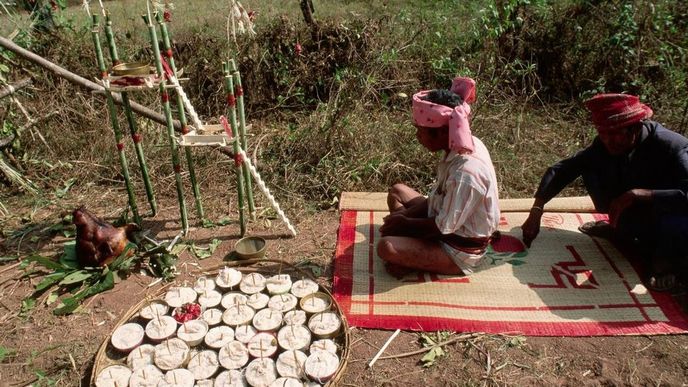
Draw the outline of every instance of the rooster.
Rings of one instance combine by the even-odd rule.
[[[76,256],[78,261],[82,267],[89,267],[104,266],[110,263],[123,252],[128,242],[133,239],[133,233],[140,230],[139,226],[133,223],[120,227],[115,227],[100,219],[88,212],[83,205],[73,211],[73,222],[76,227]],[[133,250],[129,250],[129,255],[133,254]]]

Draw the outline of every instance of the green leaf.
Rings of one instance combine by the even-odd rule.
[[[64,228],[62,232],[63,235],[68,238],[74,237],[76,234],[76,230],[71,228]]]
[[[422,362],[424,367],[428,367],[435,363],[436,357],[436,353],[434,350],[430,350],[421,358],[421,362]]]
[[[515,266],[519,266],[525,264],[523,263],[527,263],[525,261],[516,259],[510,259],[512,260],[508,260],[507,262]]]
[[[83,282],[88,279],[92,277],[95,273],[85,270],[79,270],[73,272],[68,275],[61,281],[60,281],[59,285],[68,285]]]
[[[210,220],[206,218],[207,219],[203,219],[202,223],[202,227],[205,228],[211,228],[215,226],[215,224]]]
[[[36,304],[36,300],[34,298],[28,297],[21,301],[20,317],[21,316],[26,316],[28,312],[35,308]]]
[[[58,261],[64,266],[71,269],[79,269],[80,265],[77,259],[76,254],[75,241],[69,241],[64,244],[64,250],[62,255]]]
[[[0,259],[0,263],[7,262],[9,262],[14,261],[19,259],[21,257],[15,256],[1,256]]]
[[[188,248],[190,247],[190,245],[185,243],[177,243],[172,249],[171,253],[178,256]]]
[[[10,348],[5,348],[7,347],[0,346],[0,362],[4,361],[5,358],[9,356],[14,356],[12,355],[16,354],[16,351]]]
[[[63,188],[56,190],[55,195],[59,198],[63,198],[71,188],[76,182],[76,178],[69,178],[64,184]]]
[[[51,292],[48,296],[46,300],[46,305],[50,305],[57,301],[59,297],[58,293],[56,292]]]
[[[53,314],[58,315],[63,315],[70,314],[80,306],[80,302],[74,298],[76,297],[68,297],[62,300],[62,301],[54,311],[53,309]]]
[[[35,262],[49,269],[58,270],[66,268],[59,263],[51,260],[51,259],[38,255],[34,255],[28,257],[24,259],[24,262],[30,263],[31,262]]]
[[[48,288],[59,281],[63,279],[68,273],[63,271],[59,271],[48,275],[42,279],[42,281],[36,285],[35,290],[36,292],[42,291]]]
[[[202,260],[207,258],[211,256],[220,244],[222,242],[218,239],[213,239],[208,247],[200,247],[193,244],[191,246],[193,252],[197,259]]]
[[[219,226],[224,226],[229,224],[233,221],[229,218],[224,218],[215,223]]]

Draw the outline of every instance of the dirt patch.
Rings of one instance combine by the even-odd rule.
[[[437,358],[432,366],[425,368],[420,361],[423,354],[380,360],[370,369],[367,365],[392,332],[352,328],[350,355],[341,384],[347,386],[373,385],[377,386],[460,385],[484,384],[489,385],[682,385],[688,378],[688,361],[685,356],[688,345],[688,335],[664,336],[570,338],[564,337],[531,337],[477,334],[445,346],[445,356]],[[86,300],[83,312],[65,317],[53,316],[50,306],[40,305],[26,317],[18,317],[22,299],[30,294],[40,277],[20,279],[19,267],[0,266],[0,347],[14,351],[0,363],[0,385],[52,384],[75,386],[88,382],[95,355],[101,343],[108,338],[116,323],[138,300],[156,291],[161,285],[147,287],[155,278],[136,273],[106,292]],[[264,236],[268,241],[267,257],[294,263],[307,260],[318,270],[325,286],[331,284],[332,265],[339,215],[334,209],[308,214],[299,214],[293,221],[299,233],[295,238],[279,237],[287,231],[279,220],[261,220],[249,223],[249,234]],[[206,244],[216,237],[222,241],[212,257],[201,261],[184,252],[178,264],[180,282],[191,280],[199,269],[217,266],[230,253],[239,233],[237,223],[221,227],[191,229],[189,240],[199,244]],[[146,220],[144,225],[158,240],[174,237],[179,228],[174,198],[160,198],[162,210],[158,216]],[[421,349],[420,333],[402,332],[386,350],[385,355],[398,355]],[[125,200],[113,192],[106,195],[81,194],[80,200],[90,196],[95,204],[90,207],[98,214],[112,214],[112,204]],[[34,220],[49,223],[65,210],[58,207],[47,207],[34,214]],[[39,246],[42,251],[58,251],[65,237],[55,237]],[[227,205],[219,201],[207,208],[211,215],[227,212]],[[16,248],[16,242],[4,241],[4,249]],[[61,208],[68,208],[72,203],[63,203]],[[28,245],[28,236],[25,248],[39,247]]]

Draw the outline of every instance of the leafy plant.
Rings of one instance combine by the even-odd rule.
[[[430,348],[426,354],[421,358],[422,366],[426,368],[433,366],[438,359],[446,355],[446,352],[439,346],[437,344],[446,340],[451,334],[450,332],[436,331],[434,338],[432,334],[426,334],[424,333],[420,335],[420,337],[423,347]]]
[[[14,356],[16,353],[16,351],[10,348],[4,347],[5,346],[0,346],[0,362],[3,362],[5,359],[6,358],[10,356]]]
[[[213,239],[210,244],[206,247],[198,246],[192,243],[191,246],[191,250],[194,255],[197,259],[202,260],[210,257],[215,251],[221,242],[219,239]]]
[[[115,283],[119,281],[121,277],[128,275],[137,259],[136,255],[130,254],[130,250],[136,247],[131,242],[126,246],[122,254],[106,267],[80,267],[76,257],[75,241],[65,243],[64,252],[57,261],[38,255],[31,256],[23,260],[23,266],[27,267],[32,262],[52,271],[41,280],[35,287],[34,293],[22,301],[22,314],[25,315],[36,306],[37,297],[55,287],[59,288],[56,293],[50,292],[48,299],[52,297],[54,302],[55,294],[69,294],[62,298],[53,313],[57,315],[72,314],[80,305],[81,301],[96,294],[113,288]]]

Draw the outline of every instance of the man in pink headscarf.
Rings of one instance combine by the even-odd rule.
[[[688,139],[651,120],[654,111],[636,96],[625,94],[598,94],[584,103],[599,134],[589,146],[574,155],[555,164],[546,171],[535,194],[535,199],[529,216],[522,226],[524,241],[529,247],[538,234],[545,204],[576,178],[581,177],[597,211],[609,214],[609,221],[589,222],[579,227],[582,232],[598,237],[612,238],[629,250],[640,255],[646,266],[646,286],[657,291],[669,291],[688,278],[688,178]]]
[[[498,196],[496,176],[489,153],[483,143],[471,134],[469,119],[471,110],[469,104],[475,101],[475,82],[469,78],[460,77],[453,80],[451,90],[438,90],[422,91],[414,95],[412,110],[417,139],[426,148],[432,152],[444,151],[444,156],[437,168],[437,181],[427,198],[404,184],[396,184],[390,188],[387,201],[390,212],[379,229],[382,236],[377,246],[378,255],[388,263],[388,268],[402,267],[444,274],[470,274],[480,265],[491,236],[496,231],[499,219]]]

